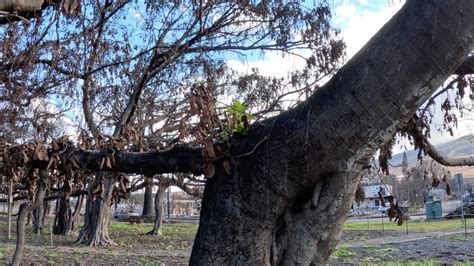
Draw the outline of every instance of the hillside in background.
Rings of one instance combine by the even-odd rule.
[[[453,157],[458,157],[474,155],[474,135],[467,135],[455,140],[440,144],[434,146],[440,151],[443,152],[446,156]],[[409,164],[416,163],[418,151],[411,150],[406,152],[408,161]],[[393,154],[390,163],[393,165],[398,165],[402,163],[403,157],[403,153]]]
[[[455,140],[440,144],[436,145],[435,144],[436,148],[447,156],[452,157],[474,156],[474,135],[467,135]],[[474,178],[474,167],[449,167],[449,169],[452,174],[459,173],[463,173],[464,177],[469,178],[469,177]],[[411,150],[406,152],[409,165],[415,165],[417,162],[417,157],[418,151]],[[392,165],[401,165],[403,158],[403,153],[393,154],[390,163]],[[398,167],[391,169],[391,173],[397,175],[401,174],[401,169]]]

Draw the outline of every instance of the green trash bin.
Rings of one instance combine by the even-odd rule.
[[[426,216],[427,219],[431,219],[442,218],[442,207],[441,200],[434,200],[430,201],[425,202]]]

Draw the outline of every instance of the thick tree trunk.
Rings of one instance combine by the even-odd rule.
[[[144,197],[143,206],[142,217],[146,217],[144,218],[151,217],[153,214],[153,179],[148,177],[145,177],[147,184],[146,182]]]
[[[25,242],[25,221],[28,215],[31,211],[33,208],[34,204],[29,202],[27,203],[22,203],[20,206],[17,221],[17,237],[15,253],[14,254],[11,265],[13,266],[20,265],[20,264],[23,254]]]
[[[44,196],[46,191],[46,187],[45,182],[47,182],[47,170],[40,170],[41,179],[39,182],[38,188],[36,194],[35,200],[32,202],[27,202],[20,205],[19,212],[17,219],[17,236],[16,247],[14,255],[12,261],[12,265],[17,266],[15,265],[20,265],[23,254],[25,242],[25,221],[29,214],[44,203]]]
[[[149,232],[148,231],[147,235],[161,235],[162,222],[164,214],[164,210],[163,201],[166,194],[166,191],[169,186],[164,186],[160,185],[155,196],[155,216],[154,225],[153,229]]]
[[[115,177],[109,173],[103,173],[98,175],[97,173],[94,181],[96,185],[91,184],[88,189],[88,196],[86,201],[85,220],[76,242],[90,246],[115,245],[115,244],[110,238],[108,232],[108,227],[110,218],[112,194],[116,181]],[[99,195],[94,195],[94,190],[97,184],[103,187]]]
[[[204,195],[199,228],[190,260],[190,265],[318,265],[326,263],[337,242],[363,169],[370,166],[369,161],[380,145],[393,136],[394,132],[409,119],[416,110],[459,65],[473,47],[474,23],[474,1],[408,1],[399,13],[349,62],[322,88],[301,105],[276,117],[253,125],[245,135],[234,141],[231,151],[232,165],[230,175],[216,161],[216,175],[207,181]]]

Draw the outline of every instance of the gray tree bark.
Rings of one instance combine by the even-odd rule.
[[[67,234],[73,234],[77,235],[80,221],[80,212],[82,208],[84,200],[85,195],[79,195],[77,198],[75,209],[70,220],[70,222],[68,226],[68,230]]]
[[[40,11],[44,2],[45,1],[37,0],[1,0],[0,3],[0,11],[9,12],[24,12],[26,13]]]
[[[190,265],[296,265],[319,265],[327,262],[339,239],[342,228],[363,169],[370,166],[369,161],[377,149],[397,131],[449,75],[454,72],[473,47],[474,23],[474,1],[410,1],[323,87],[299,106],[278,116],[256,124],[250,128],[246,135],[236,139],[231,148],[233,163],[230,175],[216,161],[216,175],[207,181],[204,195],[199,228],[190,260]]]
[[[148,231],[147,235],[161,235],[162,222],[164,215],[164,210],[163,201],[166,194],[166,190],[168,189],[169,185],[158,185],[158,190],[155,196],[155,216],[154,225],[153,229],[149,232]]]
[[[110,238],[108,232],[108,227],[110,218],[112,194],[116,181],[115,177],[110,173],[106,172],[101,174],[96,174],[95,182],[100,182],[100,179],[103,178],[103,188],[99,196],[94,197],[93,190],[94,186],[90,184],[88,189],[88,193],[86,202],[86,206],[84,224],[75,243],[84,244],[90,246],[116,245]]]
[[[47,174],[47,170],[40,170],[40,175],[41,179],[39,182],[37,190],[35,199],[31,202],[26,202],[21,204],[19,210],[17,221],[17,237],[15,253],[14,253],[11,265],[15,266],[20,264],[23,255],[25,243],[25,225],[26,219],[30,213],[44,204],[44,198],[46,191]]]
[[[68,227],[71,221],[72,215],[70,203],[70,199],[65,197],[61,197],[63,198],[58,199],[58,201],[54,223],[53,229],[53,233],[57,235],[65,235],[69,232],[69,228]]]
[[[33,210],[32,214],[33,220],[33,232],[39,235],[42,231],[44,223],[44,213],[46,201],[45,203],[43,200],[45,196],[46,190],[44,187],[43,189],[39,190],[37,194],[36,195],[35,202],[38,202],[37,207]]]
[[[63,0],[65,1],[57,0],[0,0],[0,24],[8,24],[17,21],[21,20],[26,21],[34,17],[41,12],[47,8],[51,6],[57,5],[61,5],[61,10],[64,14],[68,15],[79,14],[80,12],[81,2],[78,0]]]
[[[46,217],[50,212],[50,208],[51,202],[46,200],[44,201],[44,205],[42,217],[42,223],[44,227]]]
[[[143,206],[142,217],[151,217],[153,214],[153,179],[149,177],[145,177],[147,184],[146,182],[144,197]]]

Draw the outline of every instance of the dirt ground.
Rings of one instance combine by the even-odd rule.
[[[165,223],[162,236],[150,236],[145,234],[153,228],[152,224],[130,224],[126,222],[112,222],[109,228],[110,235],[117,245],[108,247],[87,247],[74,244],[75,236],[53,236],[53,246],[51,246],[51,236],[47,227],[42,235],[36,235],[31,232],[27,234],[25,253],[22,265],[147,265],[180,265],[187,264],[197,228],[197,224],[177,223]],[[11,260],[15,246],[16,239],[6,240],[6,227],[3,222],[0,226],[0,265],[7,265]]]
[[[27,243],[23,265],[184,265],[188,263],[190,253],[197,228],[197,224],[180,223],[168,223],[164,225],[162,236],[149,236],[144,234],[152,228],[152,224],[131,224],[124,222],[113,222],[110,226],[110,236],[118,245],[111,247],[90,248],[74,245],[75,236],[58,237],[53,235],[53,246],[51,246],[51,236],[48,227],[42,235],[27,234]],[[405,235],[405,231],[379,230],[348,230],[343,232],[341,242],[331,258],[330,265],[393,265],[406,265],[409,261],[411,265],[449,265],[469,261],[474,261],[474,233],[469,234],[466,238],[463,234],[454,234],[443,236],[426,238],[412,241],[392,244],[365,244],[370,241],[381,239],[393,239]],[[6,240],[6,225],[0,221],[0,265],[5,265],[10,262],[14,251],[15,239]],[[474,263],[465,263],[461,265],[474,265]],[[433,237],[438,233],[432,232]]]
[[[463,234],[456,234],[445,236],[428,238],[391,244],[371,244],[361,245],[357,247],[345,247],[356,241],[363,241],[368,239],[377,238],[384,236],[400,236],[405,234],[401,231],[385,231],[383,235],[381,231],[346,231],[343,233],[342,240],[331,260],[331,265],[356,265],[365,264],[369,265],[374,264],[386,265],[389,263],[404,265],[410,263],[416,265],[454,265],[458,264],[467,265],[474,265],[474,234],[470,233],[467,237]],[[437,233],[433,231],[433,236]]]

